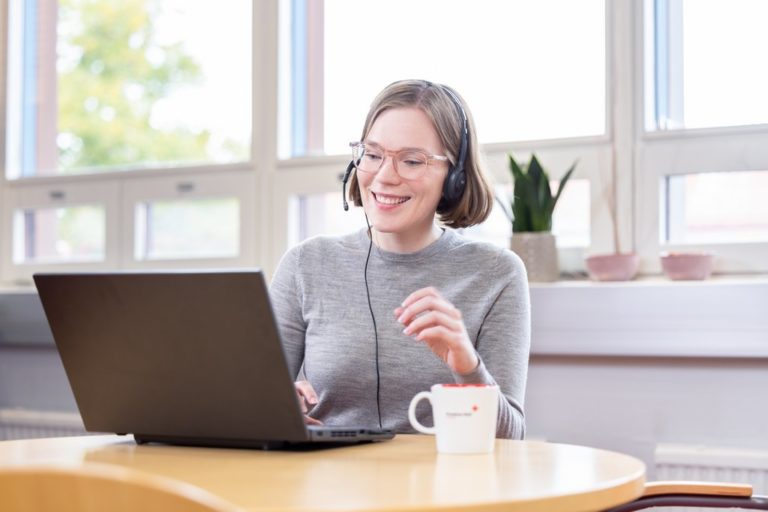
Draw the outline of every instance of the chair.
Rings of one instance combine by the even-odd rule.
[[[728,508],[762,510],[768,510],[768,496],[753,495],[752,485],[708,482],[664,481],[646,483],[643,495],[632,502],[617,506],[603,512],[632,512],[653,507],[692,507],[715,508]]]
[[[186,483],[113,465],[101,464],[87,464],[78,466],[12,466],[0,467],[0,508],[5,512],[92,512],[108,510],[118,512],[136,511],[149,512],[171,511],[208,512],[233,512],[241,510],[202,489]]]

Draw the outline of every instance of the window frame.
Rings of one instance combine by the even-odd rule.
[[[108,264],[99,267],[89,262],[88,268],[156,268],[162,266],[261,266],[270,276],[288,246],[288,207],[291,196],[340,191],[339,177],[349,159],[345,154],[278,160],[278,91],[281,86],[278,66],[280,0],[267,0],[252,4],[252,118],[251,161],[242,163],[160,169],[128,170],[105,174],[7,179],[4,174],[0,180],[0,192],[3,202],[0,230],[0,247],[8,248],[0,258],[0,283],[30,282],[31,266],[14,265],[10,253],[12,209],[27,204],[27,197],[44,197],[52,187],[85,194],[103,187],[111,205],[107,223]],[[660,274],[659,250],[668,249],[658,243],[660,161],[670,156],[670,147],[679,146],[688,163],[666,167],[669,172],[682,174],[699,165],[696,170],[738,171],[768,168],[768,150],[756,142],[768,135],[768,125],[715,129],[646,131],[644,97],[648,86],[644,71],[644,3],[627,0],[606,1],[606,134],[594,137],[487,144],[481,148],[496,182],[510,183],[505,154],[511,151],[525,159],[533,150],[557,180],[576,158],[579,162],[574,177],[591,179],[591,246],[585,249],[560,249],[561,269],[572,273],[584,270],[583,255],[613,251],[613,226],[603,191],[605,184],[615,193],[617,228],[622,251],[638,251],[642,259],[641,273]],[[132,262],[134,252],[132,226],[133,210],[128,197],[155,197],[155,183],[222,178],[219,185],[247,198],[241,206],[241,243],[245,250],[236,261],[171,260]],[[725,244],[707,248],[720,255],[717,272],[768,272],[768,244]],[[5,158],[8,59],[0,59],[0,115],[0,150]],[[0,3],[0,39],[7,43],[8,2]],[[67,270],[86,267],[81,264],[63,265],[41,265],[37,270]],[[314,62],[314,82],[322,82],[322,66]],[[313,125],[321,124],[315,111]],[[615,168],[615,181],[611,182],[611,168]],[[226,179],[231,174],[241,178]]]
[[[140,269],[150,266],[154,268],[174,268],[183,267],[190,268],[248,266],[254,261],[255,241],[249,234],[253,232],[256,216],[254,210],[257,203],[254,172],[247,171],[224,171],[216,169],[215,174],[205,172],[192,174],[187,172],[175,176],[159,175],[138,179],[128,179],[121,183],[121,210],[120,235],[122,247],[130,248],[130,252],[121,251],[120,267],[128,269]],[[135,257],[135,208],[140,203],[149,201],[206,199],[207,198],[236,198],[239,202],[239,251],[237,256],[230,257],[202,258],[197,257],[138,260]]]
[[[148,168],[125,168],[108,172],[49,176],[25,176],[9,179],[4,172],[0,180],[0,195],[2,202],[0,229],[0,247],[5,248],[0,258],[0,284],[31,286],[33,273],[43,271],[64,271],[252,266],[259,261],[265,261],[266,250],[264,242],[271,222],[265,217],[269,209],[263,203],[269,200],[268,188],[270,169],[275,161],[274,150],[276,139],[268,136],[257,137],[257,132],[270,133],[269,126],[277,126],[277,110],[269,98],[276,97],[276,87],[256,78],[262,76],[275,76],[278,60],[272,55],[277,46],[277,29],[270,25],[252,33],[252,103],[251,160],[234,163]],[[136,261],[134,257],[134,201],[144,199],[170,199],[175,196],[168,190],[181,181],[197,189],[184,197],[206,197],[212,192],[240,199],[240,255],[234,258],[200,258]],[[106,211],[106,231],[105,258],[102,262],[74,262],[43,264],[14,264],[12,249],[13,235],[12,231],[13,211],[20,208],[53,207],[83,202],[104,204]],[[0,157],[6,162],[8,58],[0,60],[0,116]],[[263,19],[277,19],[277,0],[253,3],[251,27],[260,26]],[[0,3],[0,39],[7,57],[8,39],[9,1]],[[51,199],[53,190],[65,193],[66,200]]]
[[[640,273],[655,274],[661,273],[660,252],[708,252],[715,255],[713,272],[723,274],[762,274],[768,272],[768,242],[701,244],[671,244],[661,242],[661,228],[663,196],[663,182],[666,176],[711,172],[768,171],[768,147],[764,142],[768,137],[768,124],[698,128],[690,129],[660,126],[655,130],[649,128],[648,107],[642,100],[649,97],[649,88],[660,88],[656,83],[657,76],[649,77],[645,72],[649,64],[647,57],[650,41],[654,34],[644,23],[644,18],[652,16],[654,3],[668,13],[664,17],[668,23],[682,23],[681,0],[645,0],[634,5],[634,29],[637,34],[634,57],[636,86],[640,92],[635,97],[635,109],[643,114],[637,116],[634,150],[635,155],[634,220],[637,251],[641,258]],[[680,73],[671,73],[670,82],[666,88],[671,109],[668,113],[673,119],[681,101],[682,77]],[[682,42],[671,38],[670,61],[681,60]],[[666,30],[674,33],[674,28],[667,26]]]
[[[101,270],[115,268],[119,261],[120,248],[119,231],[109,228],[110,224],[115,224],[119,216],[119,188],[116,183],[109,181],[90,181],[82,183],[64,183],[42,179],[46,183],[30,183],[25,180],[19,183],[6,184],[2,193],[3,202],[2,217],[3,253],[1,259],[3,282],[9,283],[26,284],[31,283],[32,276],[35,272],[52,271],[69,271],[86,269]],[[104,257],[103,261],[39,263],[35,262],[17,263],[13,261],[13,230],[14,212],[21,209],[49,209],[86,204],[97,204],[104,207],[105,215],[105,236]]]

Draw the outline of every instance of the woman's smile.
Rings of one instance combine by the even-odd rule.
[[[385,209],[391,209],[398,206],[402,205],[410,199],[410,196],[404,196],[380,193],[378,193],[371,191],[371,193],[377,205],[378,206]]]

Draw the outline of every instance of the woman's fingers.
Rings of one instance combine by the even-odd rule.
[[[318,402],[318,397],[310,382],[304,380],[294,382],[298,396],[305,423],[309,425],[322,425],[321,421],[311,417],[307,414],[310,406],[315,406]]]
[[[462,333],[463,329],[463,324],[454,317],[442,311],[436,310],[432,310],[416,317],[406,327],[403,334],[418,337],[424,329],[441,326],[446,329],[446,334],[451,334],[458,335]]]
[[[305,380],[297,381],[296,380],[295,385],[296,389],[300,397],[310,405],[316,405],[318,401],[317,395],[314,389],[311,384]]]
[[[459,320],[462,318],[461,312],[452,304],[440,296],[430,295],[426,295],[413,302],[409,306],[402,308],[397,308],[395,312],[398,321],[407,327],[414,319],[426,313],[434,311],[439,311],[452,318]]]
[[[409,307],[413,303],[424,297],[428,296],[432,296],[441,297],[437,289],[433,287],[426,287],[418,290],[412,293],[402,302],[401,306],[405,308]]]
[[[295,382],[295,387],[298,395],[302,413],[306,414],[308,411],[310,406],[316,405],[318,401],[317,395],[311,384],[305,380]]]

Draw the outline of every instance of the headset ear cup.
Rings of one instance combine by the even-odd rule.
[[[438,213],[443,213],[453,207],[462,198],[466,185],[466,174],[463,169],[459,169],[452,167],[444,182],[442,196],[437,209]]]
[[[457,202],[462,198],[466,187],[466,174],[463,168],[457,172],[454,180],[453,189],[455,193],[454,201]]]

